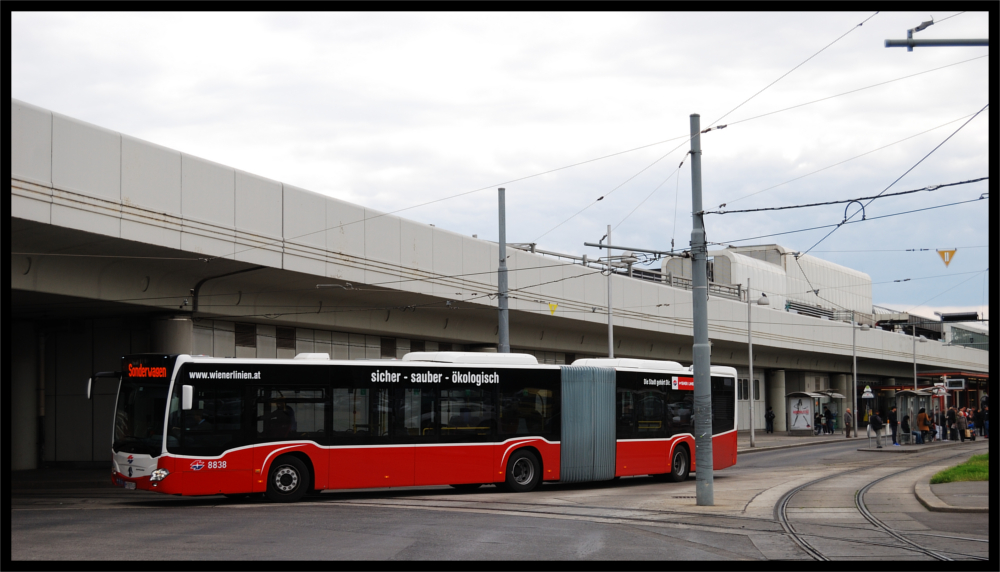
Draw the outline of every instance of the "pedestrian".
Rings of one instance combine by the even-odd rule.
[[[975,410],[974,419],[975,425],[979,435],[984,437],[983,418],[983,411],[981,408]]]
[[[904,415],[901,424],[901,429],[904,434],[909,435],[914,444],[918,444],[921,442],[921,438],[918,432],[914,431],[911,431],[910,419],[909,415]]]
[[[898,430],[897,409],[894,405],[890,410],[888,417],[888,422],[889,428],[891,432],[894,446],[899,446],[898,437]]]
[[[766,433],[774,433],[774,421],[775,415],[771,406],[768,406],[765,415],[766,429]]]
[[[920,408],[917,418],[917,429],[920,433],[920,443],[927,443],[927,435],[929,431],[929,417],[926,413],[925,408]]]
[[[968,428],[966,414],[966,408],[962,407],[958,412],[956,418],[956,423],[959,435],[960,442],[964,442],[967,437]]]
[[[946,419],[946,424],[947,430],[949,434],[949,440],[958,440],[956,424],[956,411],[954,406],[950,406],[948,410]]]
[[[821,412],[817,410],[814,416],[814,427],[815,435],[819,435],[821,431],[824,431],[823,421]]]
[[[879,437],[879,432],[882,430],[883,422],[879,414],[880,412],[876,410],[869,420],[869,426],[871,430],[874,434],[876,439],[877,448],[882,448],[881,441]]]
[[[835,428],[836,412],[828,410],[827,424],[829,429],[829,434],[832,435],[835,433]]]
[[[850,408],[847,408],[844,417],[845,435],[846,439],[851,437],[851,432],[853,424],[853,416]]]
[[[930,443],[934,441],[939,428],[937,427],[933,416],[928,416],[928,427],[929,429],[926,442]]]

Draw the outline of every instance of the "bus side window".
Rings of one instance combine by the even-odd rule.
[[[557,439],[560,433],[560,417],[556,406],[558,393],[558,389],[548,389],[536,387],[508,388],[501,387],[499,404],[500,414],[498,430],[501,440],[519,436],[536,435]]]
[[[403,397],[401,404],[401,410],[396,414],[402,423],[402,429],[396,437],[406,436],[420,439],[437,437],[438,431],[438,423],[436,417],[436,390],[432,388],[421,388],[402,388]]]
[[[272,386],[257,388],[255,401],[256,441],[263,442],[298,440],[313,440],[325,445],[326,392],[325,388],[305,387]]]
[[[635,392],[636,406],[637,437],[644,438],[667,437],[667,429],[665,425],[667,412],[665,390],[650,388]]]
[[[633,437],[635,421],[635,406],[633,396],[633,392],[628,389],[618,387],[616,393],[616,439],[627,439]]]
[[[495,415],[493,403],[493,394],[492,389],[476,388],[474,389],[454,389],[441,391],[441,410],[440,429],[442,438],[452,441],[471,441],[475,442],[492,440],[495,430]]]
[[[388,442],[394,418],[391,396],[391,389],[383,388],[376,389],[366,388],[333,388],[332,428],[332,441],[334,445]]]

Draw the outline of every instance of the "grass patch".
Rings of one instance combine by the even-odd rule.
[[[964,481],[989,481],[989,472],[988,453],[981,455],[974,455],[966,462],[957,466],[947,469],[936,474],[931,478],[930,483],[935,484]]]

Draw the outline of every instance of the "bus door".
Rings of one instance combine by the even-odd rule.
[[[365,488],[403,486],[412,486],[414,471],[414,444],[400,441],[401,430],[398,426],[398,408],[393,406],[398,389],[393,387],[333,387],[331,451],[329,463],[330,488]]]
[[[495,481],[493,469],[493,443],[496,427],[493,391],[489,386],[461,388],[445,387],[438,392],[439,397],[436,421],[433,426],[438,433],[438,444],[419,448],[416,458],[416,484],[451,484],[490,483]]]
[[[292,452],[307,456],[311,468],[315,489],[328,489],[329,472],[328,450],[324,447],[328,444],[329,387],[317,385],[271,385],[249,387],[251,405],[254,468],[262,472],[255,475],[254,491],[265,490],[270,465],[278,456]]]
[[[168,452],[180,455],[175,465],[181,472],[184,493],[194,495],[243,493],[251,491],[252,452],[246,448],[243,390],[238,384],[215,380],[185,379],[183,383],[177,383],[171,399],[169,421]],[[181,409],[182,385],[193,385],[192,409],[185,411]],[[200,373],[189,369],[187,373]]]

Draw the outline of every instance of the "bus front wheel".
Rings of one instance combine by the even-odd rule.
[[[514,452],[507,463],[505,483],[507,490],[514,492],[529,492],[535,489],[542,481],[541,465],[536,455],[530,451],[522,449]]]
[[[266,496],[273,502],[293,502],[301,499],[307,491],[310,481],[309,470],[301,460],[293,456],[284,456],[274,461],[271,466],[267,483]]]

